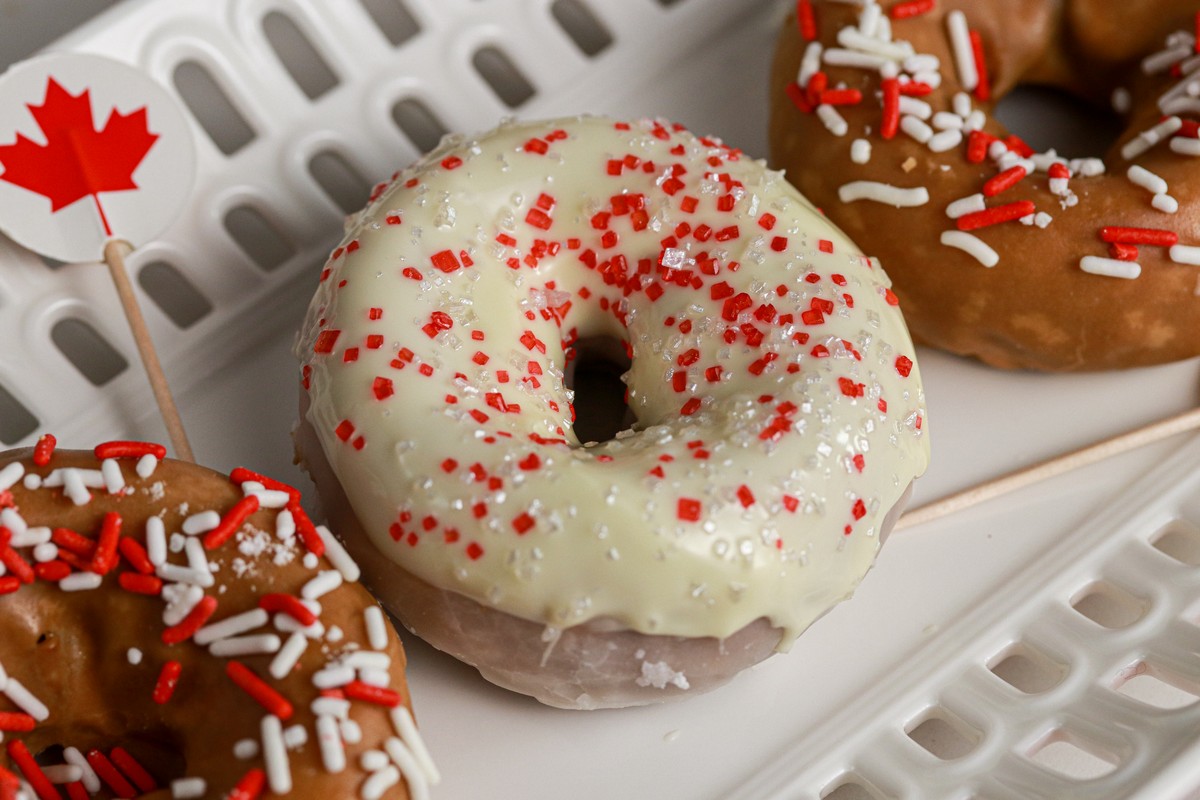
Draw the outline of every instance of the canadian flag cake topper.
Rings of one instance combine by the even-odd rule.
[[[135,246],[151,241],[175,219],[190,192],[195,169],[191,133],[177,104],[158,83],[140,70],[106,58],[79,54],[52,54],[15,65],[0,78],[0,228],[15,241],[41,254],[65,261],[100,261],[106,242],[117,237]]]

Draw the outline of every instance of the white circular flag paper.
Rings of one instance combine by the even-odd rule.
[[[174,98],[155,80],[137,68],[100,56],[62,53],[50,54],[14,65],[0,77],[0,230],[18,243],[42,255],[69,262],[99,261],[107,241],[118,237],[136,247],[154,239],[172,223],[190,194],[196,166],[191,130]]]

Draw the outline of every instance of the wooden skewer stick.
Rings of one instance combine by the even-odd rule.
[[[967,508],[1021,488],[1167,438],[1180,433],[1200,429],[1200,407],[1101,441],[1014,471],[904,513],[895,526],[896,530],[915,526]]]
[[[186,435],[179,412],[176,406],[132,287],[124,261],[133,248],[129,243],[115,238],[107,243],[104,250],[104,260],[109,269],[125,313],[176,456],[180,460],[195,463],[195,459]]]

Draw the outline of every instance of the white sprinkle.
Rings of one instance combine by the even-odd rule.
[[[361,743],[363,737],[362,730],[358,723],[352,719],[339,721],[339,730],[343,741],[349,745],[357,745]]]
[[[823,48],[820,42],[814,41],[809,43],[802,58],[797,78],[797,82],[800,87],[807,87],[810,78],[820,70],[821,62],[821,57]]]
[[[318,573],[316,577],[309,580],[302,588],[300,594],[302,598],[312,600],[317,599],[339,587],[344,581],[342,574],[336,570],[326,570]]]
[[[921,71],[913,74],[913,80],[927,85],[931,88],[935,90],[941,86],[942,78],[940,71]]]
[[[319,557],[312,553],[307,551],[302,558],[302,563],[305,568],[309,570],[315,570],[319,563]]]
[[[941,244],[961,250],[976,259],[985,267],[993,267],[1000,261],[997,252],[976,236],[967,232],[955,230],[942,232],[940,239]]]
[[[8,677],[2,663],[0,663],[0,693],[4,692],[8,679]]]
[[[893,41],[893,35],[890,17],[884,16],[880,16],[877,23],[875,35],[877,39],[885,42],[889,42]]]
[[[905,58],[902,63],[904,70],[909,73],[914,74],[927,71],[934,72],[940,70],[940,60],[936,55],[928,54],[915,54]]]
[[[66,747],[63,751],[63,756],[67,763],[79,767],[82,772],[82,781],[86,790],[91,794],[97,794],[101,788],[101,782],[98,776],[81,752],[76,747]]]
[[[319,620],[308,626],[304,626],[288,614],[277,614],[272,622],[278,631],[285,633],[302,633],[305,637],[316,639],[325,635],[325,625]]]
[[[391,665],[391,659],[386,653],[370,650],[357,650],[348,654],[341,659],[341,663],[357,669],[375,669],[388,670]]]
[[[23,484],[27,490],[34,491],[42,487],[42,480],[41,476],[35,473],[29,473],[24,476]]]
[[[337,719],[328,715],[318,715],[316,721],[316,733],[323,764],[327,772],[336,774],[342,772],[346,766],[346,759],[344,747],[340,733]]]
[[[50,528],[42,526],[32,527],[25,526],[22,530],[4,524],[4,520],[0,519],[0,525],[7,527],[12,535],[10,545],[15,548],[34,547],[44,544],[50,543],[52,532]]]
[[[127,652],[127,657],[128,663],[135,666],[140,665],[143,659],[143,654],[141,650],[135,647],[130,647]]]
[[[349,719],[350,701],[342,698],[320,696],[314,699],[310,705],[310,709],[315,716],[328,716],[340,720]]]
[[[973,110],[973,103],[969,94],[960,91],[955,93],[952,99],[952,106],[954,113],[963,120],[966,120]]]
[[[25,474],[25,469],[23,464],[19,461],[15,461],[10,463],[0,470],[0,491],[8,490],[20,480]]]
[[[1172,151],[1178,154],[1194,157],[1200,156],[1200,139],[1188,137],[1176,136],[1170,140],[1169,146]]]
[[[828,104],[822,103],[816,107],[816,114],[829,132],[836,136],[844,136],[848,131],[848,124],[836,108]]]
[[[285,541],[289,540],[295,536],[297,530],[293,514],[290,510],[284,509],[276,516],[275,527],[275,533],[278,540]]]
[[[876,3],[867,3],[863,8],[858,21],[858,31],[863,35],[867,37],[876,37],[880,20],[882,16],[881,7]]]
[[[863,53],[853,50],[837,48],[827,48],[822,55],[824,63],[834,66],[844,66],[874,71],[877,71],[885,64],[893,60],[876,55]]]
[[[408,784],[414,800],[428,797],[428,780],[423,770],[403,740],[398,737],[390,737],[385,743],[385,750],[404,776]]]
[[[239,637],[231,637],[218,640],[212,643],[209,649],[210,654],[216,657],[237,657],[251,655],[274,654],[280,649],[282,643],[280,638],[274,634],[259,634]]]
[[[928,141],[928,147],[933,152],[945,152],[954,148],[961,144],[963,137],[961,130],[951,128],[940,132],[932,136]]]
[[[1164,193],[1154,194],[1151,204],[1155,209],[1169,214],[1175,214],[1179,208],[1179,204],[1177,200],[1169,194]]]
[[[58,584],[61,590],[65,592],[89,591],[99,588],[103,580],[102,576],[96,573],[88,572],[75,572],[62,579]]]
[[[1111,96],[1111,105],[1113,110],[1117,113],[1122,115],[1126,114],[1130,111],[1132,104],[1131,94],[1127,88],[1121,87],[1117,87],[1113,92]]]
[[[1136,279],[1141,274],[1141,267],[1138,263],[1097,256],[1086,256],[1081,259],[1080,266],[1082,270],[1091,274],[1126,279]]]
[[[406,706],[400,705],[390,710],[389,714],[395,730],[407,745],[420,766],[429,783],[436,786],[441,780],[441,775],[424,742],[417,728],[411,712]]]
[[[901,130],[919,143],[925,144],[933,137],[933,131],[931,127],[917,117],[910,115],[906,115],[901,118],[899,126]]]
[[[81,780],[83,775],[82,769],[76,765],[64,764],[43,766],[42,770],[48,780],[54,784],[63,784],[76,782]]]
[[[271,714],[262,717],[261,730],[262,751],[269,785],[273,794],[286,795],[291,791],[292,785],[290,766],[283,737],[281,719]]]
[[[1154,53],[1147,56],[1141,61],[1141,68],[1144,74],[1150,75],[1165,71],[1177,63],[1184,60],[1195,52],[1192,46],[1179,46]]]
[[[163,587],[163,596],[168,603],[163,612],[163,621],[168,627],[178,624],[192,611],[204,596],[204,591],[200,586],[184,582]],[[173,565],[168,565],[158,568],[157,573],[162,577],[162,570]]]
[[[75,473],[73,480],[78,479],[85,488],[94,489],[104,488],[103,474],[97,469],[62,468],[53,470],[44,480],[44,484],[47,488],[62,487],[66,486],[68,473]]]
[[[197,573],[208,574],[211,576],[211,573],[206,551],[202,542],[199,538],[191,537],[185,541],[185,552],[188,562],[188,566]]]
[[[1200,100],[1190,97],[1177,97],[1160,104],[1160,109],[1164,115],[1185,115],[1189,114],[1200,113]],[[1200,86],[1200,84],[1189,84],[1189,86],[1194,85]]]
[[[280,490],[263,490],[244,493],[257,497],[261,508],[276,509],[285,508],[290,501],[290,496],[287,492]],[[245,484],[243,484],[243,489],[245,488]]]
[[[367,772],[375,772],[386,767],[390,762],[388,755],[383,751],[374,749],[370,749],[363,752],[359,758],[359,764],[362,769]]]
[[[391,682],[390,673],[384,670],[369,668],[360,668],[358,671],[359,679],[362,683],[383,688],[389,687]]]
[[[50,715],[48,708],[35,696],[15,678],[10,676],[6,681],[3,692],[11,701],[27,714],[39,722],[45,721]]]
[[[187,516],[182,525],[182,532],[187,535],[192,536],[210,531],[216,528],[221,522],[221,514],[213,509]]]
[[[965,15],[962,11],[954,10],[949,13],[946,18],[949,36],[961,85],[965,91],[970,92],[977,88],[979,81],[969,34],[969,28]]]
[[[115,459],[109,458],[101,462],[101,472],[104,478],[106,491],[110,494],[120,494],[125,488],[126,484],[119,464]]]
[[[248,738],[237,741],[234,745],[233,750],[234,757],[241,760],[248,760],[257,756],[260,750],[258,741],[251,738]]]
[[[1032,213],[1018,218],[1018,222],[1023,225],[1028,226],[1033,226],[1035,221],[1035,214]]]
[[[379,800],[387,790],[398,783],[400,779],[400,771],[394,766],[389,765],[382,770],[372,773],[362,784],[360,788],[360,797],[364,800]],[[416,789],[411,784],[409,788],[415,800],[418,796]]]
[[[85,485],[81,472],[76,469],[63,469],[62,474],[64,492],[74,505],[79,506],[85,505],[91,500],[91,496]]]
[[[207,785],[205,779],[200,777],[187,777],[173,780],[170,785],[173,800],[193,800],[196,798],[203,798],[207,792]]]
[[[387,630],[387,624],[382,609],[377,605],[371,605],[364,610],[365,625],[369,644],[373,649],[381,651],[387,648],[389,638]]]
[[[991,142],[988,146],[987,156],[993,160],[997,161],[1010,152],[1008,146],[1001,140],[998,139]]]
[[[277,680],[282,680],[290,673],[307,648],[308,639],[303,633],[295,632],[290,635],[286,642],[276,655],[269,667],[269,673]]]
[[[986,115],[982,110],[976,109],[967,116],[964,123],[964,131],[968,132],[975,131],[981,131],[985,128],[987,119]]]
[[[901,61],[914,53],[911,44],[905,41],[897,42],[884,42],[864,34],[856,28],[850,27],[843,27],[837,34],[837,42],[847,49],[895,61]]]
[[[164,563],[156,567],[156,575],[166,581],[189,584],[195,587],[202,587],[207,588],[213,586],[215,582],[213,575],[207,570],[199,570],[170,563]]]
[[[33,556],[35,561],[39,563],[44,563],[55,560],[58,556],[58,546],[49,542],[45,542],[35,546],[33,550]]]
[[[899,109],[900,113],[917,117],[923,120],[929,120],[933,115],[932,107],[927,102],[911,96],[902,95],[899,100]]]
[[[355,671],[352,667],[341,665],[332,665],[312,674],[312,683],[319,689],[327,689],[340,687],[352,682],[356,676]]]
[[[874,181],[855,181],[842,185],[839,189],[839,198],[844,204],[864,199],[898,207],[916,207],[929,202],[929,194],[925,187],[905,188]]]
[[[267,624],[269,620],[269,615],[267,611],[259,607],[224,619],[218,622],[204,626],[197,631],[193,637],[194,642],[201,646],[205,646],[218,640],[243,634]]]
[[[361,570],[339,541],[325,525],[317,525],[316,529],[326,548],[326,557],[341,573],[346,582],[357,582],[361,575]]]
[[[1106,172],[1106,166],[1102,160],[1097,158],[1073,159],[1069,164],[1070,171],[1083,177],[1093,177],[1101,175]]]
[[[285,746],[289,750],[296,750],[302,747],[307,743],[308,739],[307,729],[302,725],[297,723],[283,730],[283,738]]]
[[[964,117],[958,115],[950,112],[940,111],[932,116],[932,124],[934,128],[941,130],[955,129],[961,131],[964,126]]]
[[[1171,116],[1152,127],[1144,131],[1124,145],[1121,150],[1122,157],[1127,160],[1133,160],[1147,151],[1164,139],[1171,136],[1182,128],[1182,119],[1177,116]]]
[[[1176,244],[1170,247],[1168,252],[1171,260],[1176,263],[1188,265],[1200,265],[1200,246],[1192,246]]]
[[[19,514],[15,508],[7,507],[0,510],[0,525],[9,529],[10,533],[16,536],[26,535],[29,527],[23,517]]]
[[[1131,165],[1127,171],[1127,177],[1130,181],[1154,194],[1165,194],[1169,188],[1165,179],[1158,175],[1138,165]]]
[[[872,148],[871,143],[865,139],[860,138],[854,140],[851,145],[850,152],[850,158],[853,163],[861,165],[869,163],[871,158]]]
[[[1045,212],[1038,212],[1035,216],[1035,224],[1038,228],[1043,229],[1047,228],[1053,220],[1052,216]]]
[[[145,454],[139,458],[135,466],[135,471],[138,476],[144,480],[149,479],[155,472],[159,462],[157,457],[152,454]]]
[[[145,528],[147,555],[151,563],[157,568],[167,562],[167,547],[164,523],[160,517],[152,516],[147,519]]]

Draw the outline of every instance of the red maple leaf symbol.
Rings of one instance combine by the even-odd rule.
[[[93,126],[89,89],[85,89],[77,96],[71,95],[50,76],[43,105],[26,105],[45,137],[47,143],[40,145],[18,132],[14,143],[0,146],[0,163],[5,167],[0,179],[47,197],[51,202],[51,211],[56,212],[90,195],[94,198],[107,234],[112,234],[99,202],[98,193],[136,189],[132,175],[159,136],[148,131],[146,107],[124,115],[113,109],[102,131]]]

